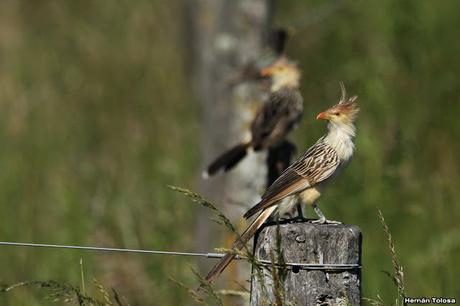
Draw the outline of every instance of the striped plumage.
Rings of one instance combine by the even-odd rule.
[[[248,211],[243,217],[249,218],[259,211],[272,205],[284,198],[298,193],[310,187],[313,187],[320,183],[325,182],[337,169],[341,163],[341,159],[333,147],[324,142],[325,136],[323,136],[299,158],[285,170],[281,176],[269,187],[262,197],[262,200]]]
[[[257,231],[269,216],[276,210],[280,212],[291,210],[299,198],[304,204],[308,204],[313,206],[320,219],[312,222],[325,223],[337,223],[327,220],[315,204],[325,186],[332,180],[349,161],[353,155],[355,131],[354,122],[358,109],[356,103],[356,96],[347,99],[345,88],[341,82],[342,96],[338,104],[319,114],[316,118],[328,120],[328,132],[286,169],[276,181],[270,186],[262,197],[261,201],[248,211],[243,217],[249,218],[261,210],[261,212],[234,244],[232,248],[241,249]],[[228,253],[211,271],[205,279],[211,282],[221,273],[235,256]]]

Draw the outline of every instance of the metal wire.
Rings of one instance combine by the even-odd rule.
[[[88,251],[111,252],[136,253],[176,256],[187,256],[211,258],[221,258],[225,256],[225,253],[207,253],[185,252],[150,250],[140,249],[118,248],[87,246],[64,245],[54,244],[24,243],[18,242],[10,242],[0,241],[0,246],[30,247],[35,248],[50,248],[82,250]],[[270,266],[274,265],[278,267],[286,267],[292,269],[315,270],[335,271],[360,269],[362,267],[358,264],[317,264],[295,263],[273,263],[268,260],[257,259],[263,266]],[[237,255],[234,259],[245,259],[242,257]]]

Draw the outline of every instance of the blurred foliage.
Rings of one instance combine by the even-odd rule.
[[[0,6],[0,163],[0,224],[1,240],[114,246],[157,249],[182,250],[193,249],[193,231],[186,230],[194,225],[193,211],[189,202],[167,188],[167,184],[192,185],[199,152],[197,140],[197,111],[190,98],[188,81],[184,69],[181,24],[177,22],[177,12],[182,8],[179,4],[156,1],[104,1],[1,1]],[[169,274],[179,279],[191,277],[188,259],[122,254],[92,254],[70,251],[2,248],[0,254],[2,269],[0,282],[9,283],[18,281],[54,279],[79,284],[79,258],[84,255],[89,274],[98,278],[106,287],[113,287],[132,304],[140,304],[182,305],[190,298],[168,279]],[[41,297],[32,296],[33,292],[22,289],[0,297],[0,305],[42,305]]]
[[[460,168],[460,124],[457,117],[460,112],[459,96],[460,44],[456,28],[460,25],[460,1],[392,1],[290,1],[278,6],[277,23],[281,25],[297,23],[306,16],[327,10],[332,12],[296,31],[287,48],[290,56],[299,60],[303,71],[302,91],[306,102],[305,120],[296,132],[296,142],[302,147],[309,145],[325,130],[321,122],[314,122],[314,114],[337,101],[339,94],[338,80],[343,80],[351,94],[358,94],[361,111],[357,124],[358,131],[356,155],[349,167],[333,187],[328,189],[320,204],[326,215],[361,227],[364,236],[363,247],[363,283],[364,295],[374,297],[379,294],[387,301],[395,301],[396,292],[382,270],[391,271],[391,260],[385,246],[385,239],[379,224],[375,208],[379,207],[384,213],[405,273],[406,291],[409,296],[460,296],[460,288],[457,283],[460,267],[455,264],[460,255]]]
[[[43,1],[0,1],[0,240],[77,244],[180,250],[192,250],[195,206],[165,187],[169,184],[184,186],[194,185],[199,163],[199,108],[191,96],[187,57],[181,12],[184,8],[180,1]],[[302,91],[306,102],[305,119],[293,137],[300,148],[308,146],[325,131],[323,124],[314,120],[315,113],[336,102],[339,95],[338,81],[343,80],[351,93],[359,96],[361,114],[358,123],[357,154],[344,175],[324,196],[320,204],[327,216],[360,226],[364,234],[363,255],[363,287],[365,296],[394,300],[396,295],[392,282],[381,271],[392,271],[392,265],[375,207],[383,210],[405,275],[406,291],[410,296],[460,296],[457,280],[460,270],[455,261],[460,255],[460,176],[460,125],[456,118],[460,110],[459,100],[460,42],[458,38],[460,2],[452,0],[440,1],[305,1],[277,2],[274,23],[281,26],[300,25],[288,43],[288,54],[299,62],[303,71]],[[113,287],[132,304],[184,305],[193,303],[187,293],[167,277],[191,283],[194,278],[188,259],[136,255],[94,254],[66,251],[2,248],[0,253],[1,283],[49,279],[78,284],[80,279],[79,258],[83,256],[88,270],[107,287]],[[0,297],[0,305],[43,305],[42,298],[33,291],[20,289]]]

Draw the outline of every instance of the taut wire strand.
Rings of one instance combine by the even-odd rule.
[[[28,243],[0,241],[0,246],[28,247],[37,248],[49,248],[68,249],[89,251],[110,252],[133,253],[176,256],[186,256],[212,258],[221,258],[227,254],[224,253],[215,253],[211,252],[207,253],[185,252],[166,251],[139,249],[119,248],[88,246],[65,245],[55,244]],[[318,264],[296,263],[273,263],[269,260],[264,260],[258,259],[256,260],[265,266],[270,266],[274,265],[280,267],[289,267],[291,268],[296,267],[300,269],[311,270],[324,270],[329,271],[352,270],[359,269],[362,267],[358,264]],[[245,259],[243,257],[236,255],[235,259]]]

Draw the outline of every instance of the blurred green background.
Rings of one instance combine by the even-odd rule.
[[[196,207],[183,197],[167,189],[166,184],[195,187],[199,171],[199,103],[192,97],[187,49],[181,12],[185,7],[181,1],[7,1],[0,1],[0,234],[0,240],[179,250],[193,250]],[[338,80],[344,80],[350,92],[359,96],[361,112],[358,122],[357,153],[346,173],[322,199],[321,206],[327,216],[360,226],[364,234],[363,257],[363,296],[374,297],[379,294],[388,302],[394,301],[396,291],[390,279],[380,271],[392,269],[386,240],[377,217],[376,206],[382,210],[392,233],[398,254],[405,271],[407,292],[411,296],[448,296],[460,298],[460,288],[458,284],[460,249],[460,153],[459,93],[460,51],[460,1],[340,1],[332,13],[313,18],[312,13],[331,1],[277,1],[274,25],[289,26],[297,22],[303,24],[288,43],[288,55],[299,62],[303,72],[302,91],[306,104],[306,118],[292,136],[300,148],[308,146],[324,132],[324,125],[313,120],[316,113],[338,100]],[[169,276],[190,284],[196,282],[189,268],[195,264],[189,259],[135,255],[93,254],[71,251],[7,248],[3,246],[0,250],[1,284],[36,279],[53,279],[78,285],[80,281],[79,259],[83,258],[88,281],[94,277],[109,288],[113,287],[133,305],[193,305],[188,293],[169,280]],[[0,295],[0,305],[47,305],[42,292],[26,288]]]

